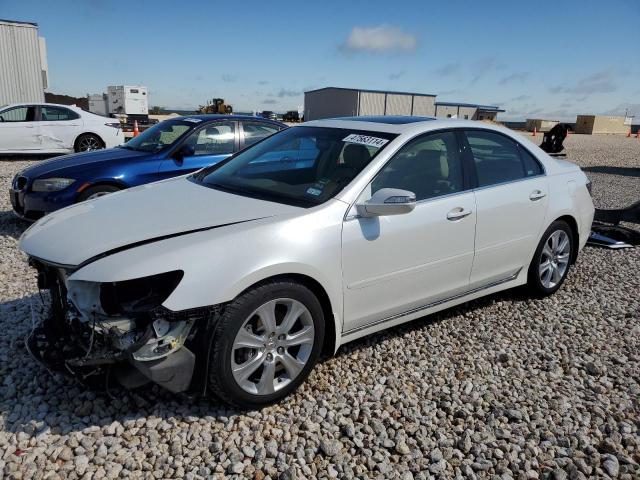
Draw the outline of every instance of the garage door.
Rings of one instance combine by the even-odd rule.
[[[385,93],[361,92],[360,94],[360,98],[359,115],[384,115],[385,103]]]
[[[387,94],[386,115],[411,115],[412,99],[412,95]]]
[[[420,116],[435,116],[435,98],[427,96],[414,96],[413,115]]]

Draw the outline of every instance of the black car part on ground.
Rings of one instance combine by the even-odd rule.
[[[570,129],[568,125],[562,123],[558,123],[549,131],[544,133],[543,141],[540,145],[540,148],[552,156],[565,155],[561,153],[564,149],[563,143],[567,136],[568,132]]]
[[[612,249],[629,248],[635,245],[640,245],[640,232],[636,230],[620,225],[621,222],[640,224],[640,201],[622,209],[596,209],[589,239],[588,244]]]
[[[174,312],[158,306],[148,311],[135,313],[135,332],[126,332],[127,340],[126,348],[114,349],[114,343],[122,344],[123,334],[112,330],[100,331],[96,327],[95,315],[93,321],[81,320],[79,312],[67,300],[67,291],[58,269],[31,258],[29,264],[38,270],[38,288],[49,291],[50,305],[41,324],[34,326],[25,339],[25,344],[30,354],[50,371],[54,371],[73,378],[92,389],[108,389],[110,376],[127,388],[136,388],[152,381],[172,392],[190,392],[197,393],[206,391],[206,374],[211,328],[218,317],[219,307],[206,307]],[[150,360],[136,360],[133,354],[155,338],[153,324],[158,319],[173,322],[193,321],[193,326],[183,344],[164,357]]]

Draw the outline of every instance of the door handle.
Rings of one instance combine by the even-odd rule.
[[[541,199],[545,197],[546,195],[545,193],[540,190],[534,190],[529,196],[530,200],[532,201],[536,201]]]
[[[447,219],[451,221],[454,221],[459,220],[466,217],[472,213],[472,211],[470,210],[466,210],[462,207],[458,207],[454,209],[447,213]]]

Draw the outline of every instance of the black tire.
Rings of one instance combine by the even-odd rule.
[[[116,192],[121,189],[117,187],[112,185],[98,185],[85,189],[79,196],[76,202],[81,202],[89,199],[93,197],[97,197],[108,194]]]
[[[210,394],[230,405],[243,409],[256,409],[279,401],[293,392],[305,380],[317,361],[321,352],[324,334],[324,319],[322,307],[316,296],[305,286],[290,280],[274,280],[262,284],[243,293],[226,306],[212,333],[208,373],[208,390]],[[315,333],[310,355],[300,373],[285,386],[271,394],[263,395],[247,392],[238,384],[232,372],[232,356],[234,340],[244,322],[261,306],[270,301],[281,298],[292,299],[302,303],[311,315]]]
[[[96,135],[92,134],[81,134],[76,140],[74,147],[75,152],[79,153],[82,152],[93,151],[105,148],[105,145],[101,138]]]
[[[568,275],[574,255],[574,233],[568,224],[565,221],[559,220],[552,223],[544,233],[538,245],[528,270],[528,281],[527,285],[530,292],[537,297],[542,297],[550,295],[558,290]],[[541,276],[541,263],[546,259],[546,255],[542,255],[545,246],[556,232],[564,232],[568,239],[568,255],[566,267],[559,280],[550,285],[545,285]]]

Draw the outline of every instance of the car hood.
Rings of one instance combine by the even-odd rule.
[[[147,152],[142,152],[121,148],[112,148],[88,152],[78,153],[60,156],[37,164],[21,172],[21,174],[29,178],[39,178],[45,175],[51,174],[64,169],[78,167],[91,166],[95,167],[97,163],[119,160],[131,159],[151,155]]]
[[[29,255],[51,263],[70,266],[78,266],[92,259],[139,245],[180,235],[218,228],[269,217],[299,212],[302,208],[232,194],[202,186],[182,177],[140,186],[84,202],[59,210],[44,217],[29,228],[20,238],[20,248]]]

